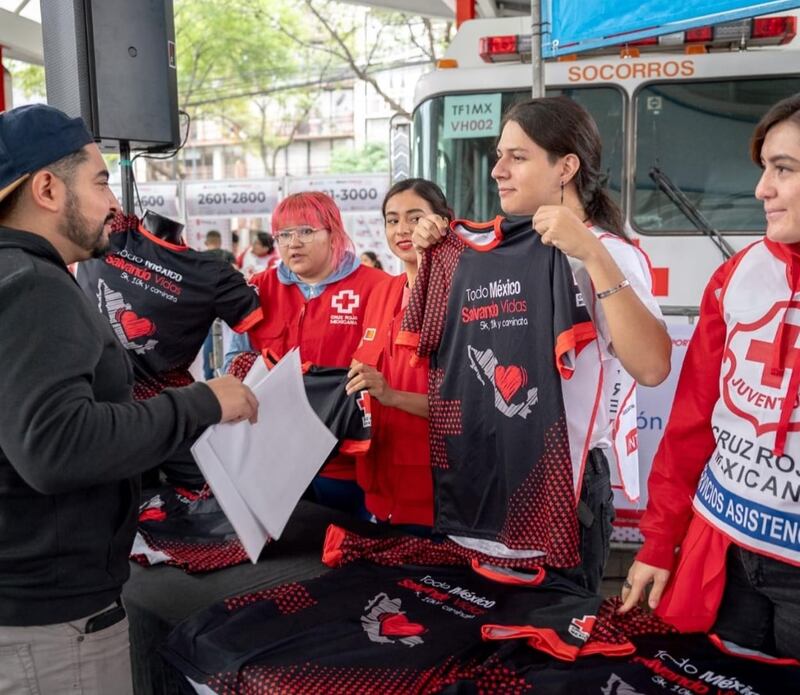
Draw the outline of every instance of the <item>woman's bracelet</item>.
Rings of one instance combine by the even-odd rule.
[[[625,279],[617,285],[609,289],[596,293],[596,299],[603,299],[615,294],[625,288],[630,286],[630,283],[628,279]]]

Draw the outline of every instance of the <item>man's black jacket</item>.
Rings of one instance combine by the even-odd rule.
[[[78,287],[55,248],[40,235],[0,227],[0,625],[36,625],[71,621],[100,610],[115,600],[129,574],[128,557],[134,535],[139,491],[138,474],[164,459],[185,440],[221,419],[217,400],[206,384],[196,384],[140,403],[132,400],[133,372],[127,356],[108,323]]]

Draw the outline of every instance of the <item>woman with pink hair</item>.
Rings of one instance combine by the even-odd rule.
[[[353,354],[363,335],[362,314],[371,290],[389,278],[384,272],[364,266],[356,255],[352,242],[344,228],[340,212],[332,198],[320,192],[303,192],[286,197],[276,208],[272,217],[272,232],[281,260],[278,266],[255,275],[250,281],[259,291],[264,319],[248,333],[253,350],[279,358],[295,347],[299,347],[302,361],[319,366],[349,368]],[[315,480],[313,489],[322,503],[357,513],[364,512],[363,494],[355,481],[355,462],[352,456],[340,454],[327,463]]]

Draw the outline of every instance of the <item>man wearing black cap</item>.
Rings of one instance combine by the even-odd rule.
[[[165,458],[186,440],[216,422],[255,419],[257,404],[251,392],[231,376],[179,389],[168,389],[152,400],[132,401],[133,373],[126,354],[109,325],[88,300],[67,270],[67,264],[101,255],[108,244],[109,224],[119,205],[108,185],[109,175],[101,155],[82,121],[40,104],[0,113],[0,392],[4,401],[0,413],[0,692],[36,692],[123,693],[131,691],[127,622],[119,597],[128,573],[128,556],[134,536],[139,492],[138,474]]]

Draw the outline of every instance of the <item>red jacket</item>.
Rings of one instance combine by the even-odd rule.
[[[357,459],[357,480],[364,490],[367,509],[379,519],[398,524],[433,525],[433,486],[429,451],[428,420],[396,408],[382,406],[374,397],[371,401],[372,423],[371,445],[367,453]],[[390,387],[397,390],[427,395],[427,359],[414,366],[410,365],[412,353],[408,348],[395,345],[407,299],[406,274],[391,278],[372,293],[364,316],[364,336],[354,358],[379,369]]]
[[[265,317],[249,334],[253,348],[261,352],[270,351],[280,358],[294,347],[299,347],[302,361],[325,367],[349,367],[355,350],[363,333],[363,315],[367,300],[374,288],[386,280],[386,273],[361,265],[349,275],[324,287],[319,296],[306,300],[298,286],[280,283],[276,269],[271,269],[257,275],[251,281],[258,290]],[[355,479],[355,463],[351,456],[339,455],[327,463],[323,470],[324,476],[343,479]]]

